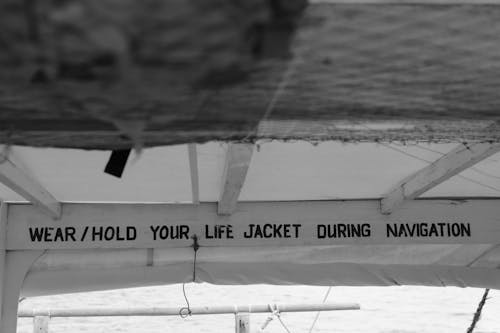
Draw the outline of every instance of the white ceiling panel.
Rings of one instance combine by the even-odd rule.
[[[319,200],[351,198],[376,198],[381,196],[400,180],[415,172],[454,148],[457,144],[427,144],[411,145],[391,144],[322,142],[316,145],[304,141],[292,142],[271,141],[259,143],[256,147],[240,197],[240,201],[277,200]],[[17,164],[32,176],[60,201],[153,202],[190,202],[192,198],[187,145],[146,149],[138,156],[133,153],[130,157],[122,178],[116,178],[102,172],[111,152],[19,147],[13,147],[11,153]],[[445,182],[423,196],[500,196],[500,154],[497,154]],[[200,192],[200,201],[217,201],[219,197],[227,144],[216,142],[197,145]],[[0,199],[16,201],[23,199],[0,183]]]

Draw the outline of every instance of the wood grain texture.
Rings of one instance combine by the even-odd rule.
[[[230,216],[217,215],[217,204],[205,202],[198,205],[176,204],[153,204],[63,203],[63,213],[60,221],[55,221],[49,217],[42,215],[30,205],[9,204],[7,250],[50,249],[132,249],[189,248],[193,243],[190,237],[197,235],[201,248],[219,247],[248,247],[305,246],[397,244],[405,245],[416,244],[497,244],[500,233],[498,226],[500,222],[500,203],[498,198],[471,199],[457,198],[453,199],[421,199],[409,201],[391,215],[380,214],[380,203],[378,199],[362,200],[312,201],[254,202],[239,202],[236,211]],[[334,225],[365,225],[363,234],[333,234]],[[214,237],[215,227],[231,226],[231,236]],[[74,228],[74,237],[56,238],[57,228],[64,234],[67,228]],[[173,228],[172,234],[158,233],[159,228]],[[125,237],[127,227],[136,229],[131,238]],[[185,236],[181,236],[175,228],[184,225]],[[40,233],[48,229],[50,233],[47,239]],[[282,230],[275,234],[272,228],[281,226]],[[29,232],[38,229],[38,239]],[[145,251],[139,258],[146,264]],[[255,232],[258,224],[262,233]],[[167,215],[170,222],[164,222]],[[157,230],[155,239],[153,229]]]
[[[387,141],[395,139],[435,141],[500,141],[500,131],[497,125],[484,132],[480,126],[500,121],[500,42],[500,6],[484,4],[375,4],[310,4],[303,14],[304,1],[240,1],[212,0],[204,3],[169,0],[129,1],[65,1],[55,5],[43,0],[31,6],[11,0],[2,1],[0,27],[0,93],[0,141],[14,144],[95,149],[120,149],[137,145],[150,146],[214,140],[250,141],[263,138],[322,140]],[[344,129],[346,123],[354,127],[361,122],[382,122],[387,121],[410,123],[414,129],[388,133],[385,129],[373,130],[368,137],[365,131]],[[275,90],[281,84],[285,87],[265,120],[279,125],[262,130],[262,119]],[[288,126],[291,121],[303,129],[299,132],[271,131]],[[284,85],[282,78],[290,63],[294,68]],[[310,123],[323,131],[305,130]],[[301,16],[298,32],[291,38]]]
[[[0,182],[30,202],[42,212],[55,219],[59,218],[61,214],[61,205],[59,201],[53,197],[51,193],[46,190],[33,176],[25,172],[19,167],[8,157],[0,153]]]
[[[221,185],[221,190],[218,203],[218,215],[231,215],[236,209],[239,197],[245,181],[248,170],[249,169],[255,145],[251,144],[229,144],[226,154],[225,163]]]

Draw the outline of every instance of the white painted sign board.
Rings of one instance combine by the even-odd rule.
[[[201,246],[221,246],[225,247],[244,246],[287,246],[361,244],[476,244],[500,243],[500,199],[476,199],[472,200],[419,200],[409,201],[399,210],[390,215],[381,215],[378,200],[321,201],[299,202],[243,202],[238,205],[238,209],[232,216],[218,216],[216,203],[203,203],[199,205],[177,204],[63,204],[63,214],[61,220],[55,220],[41,214],[30,205],[10,204],[8,208],[7,229],[7,249],[76,249],[99,248],[153,248],[186,247],[193,245],[192,237],[196,235]]]

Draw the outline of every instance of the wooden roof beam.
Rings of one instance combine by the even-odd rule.
[[[494,154],[500,151],[500,143],[475,143],[473,144],[462,144],[429,165],[413,174],[397,184],[392,190],[382,197],[381,202],[381,211],[385,214],[389,214],[399,207],[405,200],[410,200],[415,198],[463,171]]]
[[[191,185],[192,199],[193,204],[200,204],[199,193],[199,173],[198,168],[197,149],[196,144],[192,143],[193,144],[188,144],[188,152],[190,172]]]
[[[24,198],[29,201],[44,213],[55,219],[59,219],[61,215],[61,203],[56,199],[41,185],[30,175],[28,174],[16,165],[9,156],[4,153],[0,153],[0,182]]]
[[[238,199],[247,174],[254,148],[254,144],[239,143],[234,144],[229,144],[226,156],[224,171],[222,181],[222,187],[218,205],[218,215],[230,215],[235,211]]]

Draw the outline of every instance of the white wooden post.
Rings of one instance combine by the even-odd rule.
[[[2,285],[3,290],[2,295],[2,311],[0,319],[0,333],[15,333],[17,328],[17,317],[19,298],[21,290],[26,274],[32,265],[44,252],[40,250],[34,251],[7,251],[5,257],[5,262],[3,270]]]
[[[7,204],[2,203],[0,207],[0,333],[15,333],[17,329],[17,315],[20,292],[26,275],[35,260],[43,254],[43,250],[9,251],[6,250],[6,229],[8,210]]]
[[[3,326],[4,318],[4,298],[5,290],[6,268],[6,242],[7,234],[6,226],[7,216],[7,204],[0,202],[0,328],[4,327]]]
[[[236,313],[235,316],[235,333],[250,333],[250,313]]]
[[[49,326],[49,322],[50,318],[47,316],[35,316],[33,320],[33,333],[48,333]]]

